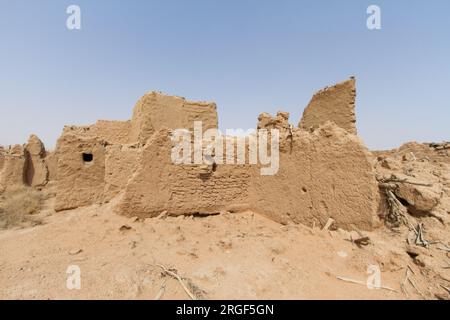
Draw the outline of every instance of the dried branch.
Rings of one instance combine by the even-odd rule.
[[[176,273],[176,270],[172,271],[168,269],[164,266],[159,264],[156,265],[162,269],[164,274],[168,275],[173,278],[177,280],[180,283],[184,290],[192,300],[197,300],[197,298],[188,288],[181,277]]]
[[[339,276],[335,277],[339,280],[356,284],[367,286],[367,283],[366,283],[362,281],[352,279]],[[389,287],[383,286],[379,286],[381,287],[376,287],[378,288],[394,292],[396,292],[398,291]]]

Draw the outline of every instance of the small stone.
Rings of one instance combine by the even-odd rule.
[[[342,258],[345,258],[349,255],[344,251],[339,251],[338,250],[337,255]]]
[[[127,225],[122,225],[119,229],[120,231],[124,231],[131,230],[132,228],[131,226]]]

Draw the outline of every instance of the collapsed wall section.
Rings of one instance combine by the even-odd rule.
[[[404,144],[398,148],[391,150],[377,151],[373,151],[374,156],[387,157],[397,157],[401,159],[407,160],[430,161],[434,163],[446,163],[450,164],[450,142],[436,143],[427,143],[409,142]]]
[[[326,88],[319,91],[315,94],[305,109],[301,120],[298,127],[306,130],[315,129],[329,121],[333,122],[340,127],[353,134],[357,134],[356,124],[355,105],[356,92],[355,79],[353,78],[348,80]]]
[[[57,145],[57,170],[58,174],[57,185],[57,192],[55,210],[59,211],[102,202],[105,188],[105,142],[99,138],[91,137],[83,137],[65,132],[59,139]]]

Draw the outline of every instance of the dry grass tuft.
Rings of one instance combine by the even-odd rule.
[[[9,189],[0,194],[0,229],[6,229],[18,226],[31,226],[41,224],[41,221],[33,215],[37,214],[41,209],[43,199],[41,193],[29,187],[21,187],[19,188]]]

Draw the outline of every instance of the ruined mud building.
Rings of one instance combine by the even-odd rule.
[[[355,121],[355,80],[351,78],[332,87],[326,88],[316,93],[305,110],[302,118],[296,127],[289,124],[289,114],[281,111],[275,116],[264,113],[259,116],[258,128],[276,128],[280,130],[280,158],[279,171],[273,176],[261,176],[257,166],[224,164],[212,167],[197,165],[176,165],[171,162],[171,130],[179,128],[192,128],[194,121],[202,121],[204,129],[217,128],[218,122],[215,103],[192,102],[179,97],[168,96],[155,92],[146,93],[137,103],[130,121],[101,121],[89,126],[65,126],[54,152],[48,152],[34,134],[24,146],[18,145],[0,149],[0,190],[19,185],[26,185],[44,189],[49,181],[56,187],[55,211],[59,211],[117,200],[116,211],[127,216],[150,217],[157,216],[164,212],[171,215],[194,214],[210,214],[251,210],[283,223],[299,223],[323,225],[331,217],[342,228],[372,229],[379,224],[380,204],[380,193],[373,169],[373,156],[357,136]]]

